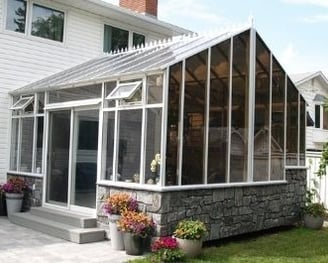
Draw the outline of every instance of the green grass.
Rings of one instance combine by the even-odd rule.
[[[292,229],[250,238],[238,241],[234,240],[229,242],[219,243],[215,246],[204,248],[202,254],[199,258],[185,261],[185,262],[198,263],[207,263],[211,262],[224,263],[288,263],[292,262],[301,263],[328,263],[328,229],[319,230],[319,231],[302,228],[294,228]],[[147,258],[129,261],[135,263],[150,263],[149,258]]]

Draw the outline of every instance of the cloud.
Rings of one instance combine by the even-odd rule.
[[[280,55],[280,59],[281,63],[285,65],[289,65],[291,61],[292,61],[297,57],[297,53],[296,51],[293,43],[288,43],[287,45],[282,51]]]
[[[328,8],[328,1],[326,0],[282,0],[283,2],[293,4],[306,4],[318,6]]]
[[[321,23],[328,22],[328,14],[323,14],[325,15],[317,15],[309,17],[303,18],[302,21],[306,23],[312,24],[317,23]]]
[[[210,5],[206,2],[195,0],[168,0],[164,1],[159,1],[159,19],[166,21],[178,21],[178,25],[197,31],[205,29],[214,28],[224,25],[231,24],[231,21],[222,15],[218,14],[212,10]]]

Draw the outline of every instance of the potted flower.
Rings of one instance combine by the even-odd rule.
[[[153,254],[151,258],[151,262],[158,263],[170,263],[170,262],[174,263],[182,261],[184,257],[184,255],[181,250],[178,246],[178,243],[175,237],[159,237],[161,238],[155,240],[152,244],[151,246],[151,250]]]
[[[6,216],[7,214],[6,202],[5,193],[3,189],[3,187],[0,183],[0,216]]]
[[[6,198],[7,212],[9,218],[13,213],[20,212],[22,208],[23,199],[24,195],[24,192],[28,190],[28,186],[24,180],[18,177],[10,177],[7,181],[2,187],[2,188],[5,193]]]
[[[177,239],[179,248],[181,248],[184,252],[187,258],[188,257],[194,257],[198,256],[201,252],[202,246],[202,238],[203,238],[207,231],[205,224],[202,221],[198,220],[191,220],[187,219],[179,222],[174,232],[174,235]]]
[[[111,244],[114,250],[124,250],[124,245],[122,232],[118,231],[117,227],[117,223],[123,213],[127,211],[137,211],[138,207],[137,201],[133,197],[126,193],[116,193],[111,195],[107,198],[103,207],[104,212],[108,215],[109,223],[110,234]]]
[[[306,203],[304,209],[304,225],[309,228],[314,229],[321,229],[323,225],[325,214],[326,216],[326,209],[323,204],[324,203],[317,202],[313,202],[313,200],[315,195],[315,191],[316,190],[312,189],[308,191],[307,192]]]
[[[154,222],[151,217],[149,217],[146,213],[133,211],[128,211],[123,214],[121,218],[118,222],[118,229],[124,233],[123,235],[125,248],[128,255],[142,255],[144,248],[143,244],[145,243],[145,239],[153,235],[155,226]]]

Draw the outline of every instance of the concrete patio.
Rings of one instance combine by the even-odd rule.
[[[0,217],[0,263],[18,263],[22,262],[45,263],[68,263],[72,262],[87,263],[118,263],[125,262],[136,257],[126,255],[125,251],[115,251],[111,249],[110,242],[106,241],[84,244],[77,244],[53,237],[10,223],[7,217]]]

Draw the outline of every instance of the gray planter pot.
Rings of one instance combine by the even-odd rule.
[[[315,217],[311,215],[307,214],[305,214],[304,217],[304,226],[308,228],[315,229],[321,229],[323,225],[324,219],[323,217]]]
[[[123,235],[125,248],[127,256],[128,255],[142,255],[144,251],[143,247],[144,241],[142,237],[134,234],[132,233],[124,233]]]
[[[202,240],[190,240],[186,239],[176,238],[178,243],[178,246],[183,252],[187,258],[192,258],[196,257],[200,255],[202,250]]]
[[[22,192],[21,194],[15,193],[6,193],[6,200],[7,212],[9,219],[13,213],[21,212],[23,200],[24,195]]]

